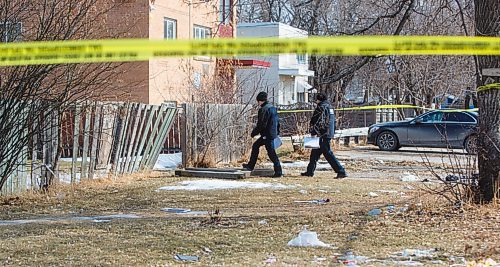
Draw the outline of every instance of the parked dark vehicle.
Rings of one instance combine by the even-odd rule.
[[[405,146],[413,146],[447,148],[465,148],[466,151],[471,154],[477,153],[476,149],[478,126],[478,115],[476,112],[458,111],[434,110],[423,114],[411,120],[394,122],[388,122],[379,124],[375,124],[369,127],[367,140],[369,144],[377,145],[381,150],[388,151],[393,151]]]

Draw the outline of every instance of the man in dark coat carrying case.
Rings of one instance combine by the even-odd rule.
[[[307,171],[300,174],[303,176],[308,176],[312,177],[316,168],[317,162],[322,154],[337,174],[336,178],[344,178],[348,176],[344,168],[336,158],[331,150],[330,145],[331,140],[334,136],[335,126],[335,116],[334,111],[327,99],[326,95],[319,93],[316,96],[316,100],[317,106],[310,121],[310,135],[319,137],[319,148],[311,150],[310,161],[307,167]]]
[[[274,166],[274,173],[273,177],[280,177],[283,175],[280,162],[275,150],[275,145],[274,140],[279,136],[279,123],[277,109],[267,101],[267,92],[260,92],[257,96],[256,100],[260,106],[258,113],[258,119],[256,127],[251,131],[251,137],[254,137],[260,134],[260,137],[253,144],[250,159],[247,164],[243,164],[243,168],[249,170],[253,170],[256,164],[259,153],[260,146],[265,146],[269,157]]]

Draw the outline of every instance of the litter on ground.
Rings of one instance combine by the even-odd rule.
[[[371,216],[377,216],[381,214],[382,212],[382,210],[377,208],[378,209],[373,209],[368,212],[368,215]]]
[[[177,260],[184,261],[190,261],[195,262],[199,261],[199,257],[198,256],[194,256],[186,255],[177,254],[173,257]]]
[[[325,204],[330,202],[330,199],[321,199],[317,200],[313,200],[297,201],[293,201],[296,203],[302,203],[319,204]]]

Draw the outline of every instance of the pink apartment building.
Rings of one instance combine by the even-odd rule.
[[[171,39],[192,39],[222,37],[233,37],[232,19],[234,8],[230,8],[233,4],[233,0],[208,0],[204,1],[194,0],[121,0],[125,2],[119,7],[110,11],[106,20],[109,24],[110,30],[128,38]],[[124,66],[125,72],[116,81],[124,91],[129,100],[152,104],[157,104],[168,101],[189,102],[199,97],[200,92],[211,78],[218,73],[216,69],[219,60],[213,57],[191,57],[187,58],[176,58],[154,59],[148,62],[128,63]],[[120,31],[127,31],[121,34]]]

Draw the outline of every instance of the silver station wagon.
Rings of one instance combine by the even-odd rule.
[[[476,112],[464,111],[457,111],[435,110],[423,114],[413,119],[405,121],[390,122],[375,124],[369,127],[367,140],[369,144],[377,145],[381,150],[388,151],[393,151],[405,146],[409,146],[465,149],[470,154],[476,153],[477,149],[478,115]]]

